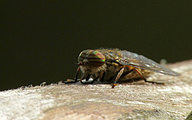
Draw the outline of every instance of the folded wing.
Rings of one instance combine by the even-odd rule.
[[[135,53],[134,53],[124,50],[121,51],[122,56],[119,60],[119,63],[123,65],[127,65],[132,66],[138,68],[149,70],[160,73],[168,75],[176,76],[180,75],[179,74],[159,64],[154,61],[147,58],[141,55],[139,55]]]

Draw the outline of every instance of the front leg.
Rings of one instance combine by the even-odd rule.
[[[95,81],[90,81],[92,82],[89,81],[90,77],[90,75],[89,73],[86,77],[86,82],[81,81],[84,79],[82,79],[79,81],[83,84],[91,84]]]
[[[104,71],[102,72],[96,77],[91,81],[88,82],[88,81],[90,77],[90,75],[87,76],[86,79],[87,82],[83,82],[81,81],[82,84],[92,84],[96,81],[98,80],[102,82],[103,82],[105,73]]]
[[[78,77],[78,75],[80,71],[80,65],[77,69],[75,76],[75,80],[67,79],[68,80],[63,82],[66,84],[79,82]]]
[[[81,80],[77,80],[67,79],[68,80],[63,82],[66,84],[75,83],[80,81]]]

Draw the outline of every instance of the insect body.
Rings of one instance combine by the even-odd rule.
[[[112,83],[112,87],[113,89],[116,85],[117,80],[118,81],[122,81],[127,80],[133,78],[140,78],[144,79],[146,83],[147,82],[156,83],[154,82],[148,81],[144,78],[147,76],[152,72],[156,72],[168,75],[176,76],[180,75],[179,74],[155,62],[141,55],[124,50],[114,49],[98,49],[94,50],[85,50],[80,53],[78,59],[78,68],[76,73],[75,82],[79,81],[77,79],[79,71],[81,70],[83,74],[80,80],[83,84],[82,80],[84,79],[89,80],[89,78],[93,78],[93,79],[92,83],[97,80],[101,81],[102,82],[106,81]]]

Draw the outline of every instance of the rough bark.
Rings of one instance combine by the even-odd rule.
[[[63,120],[72,119],[85,120],[89,119],[94,120],[100,120],[104,119],[113,120],[119,119],[120,120],[130,120],[137,119],[146,120],[150,119],[165,120],[173,119],[178,120],[185,119],[192,109],[192,61],[186,61],[169,65],[170,69],[171,68],[182,75],[178,77],[168,76],[156,73],[151,76],[148,80],[155,81],[161,81],[165,82],[165,85],[160,85],[141,82],[127,83],[118,84],[115,89],[111,89],[111,86],[108,84],[99,84],[83,85],[79,83],[74,84],[70,85],[60,84],[54,84],[42,86],[28,87],[23,87],[16,89],[4,91],[0,92],[0,115],[2,120],[9,120],[13,119],[20,120]]]

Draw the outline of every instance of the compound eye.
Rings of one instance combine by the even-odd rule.
[[[87,59],[87,56],[90,51],[91,50],[83,50],[79,55],[78,59],[78,63],[83,62],[84,59]]]
[[[88,58],[87,58],[90,65],[94,67],[98,67],[103,65],[105,62],[105,56],[101,53],[97,51],[93,51],[89,53]]]

